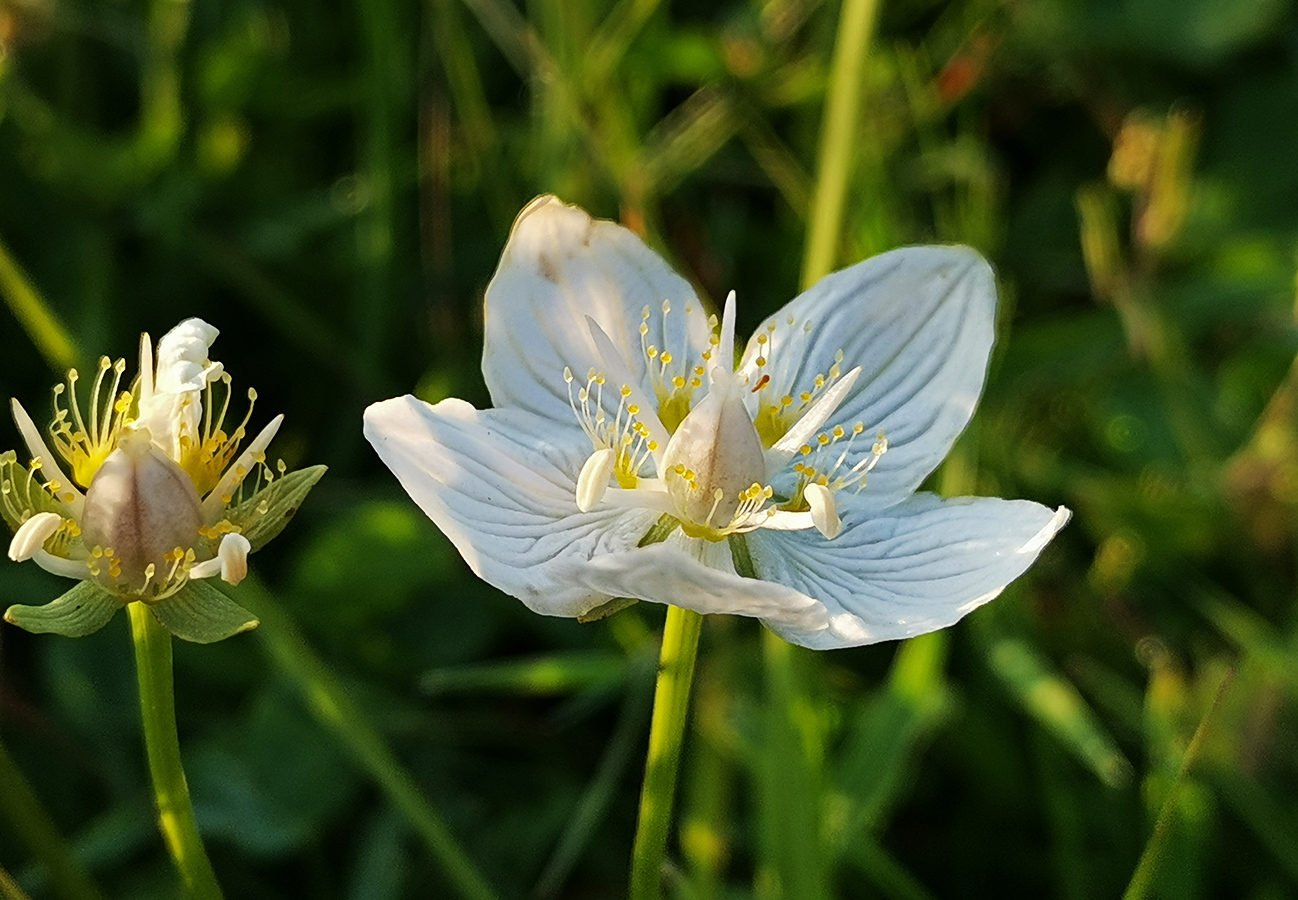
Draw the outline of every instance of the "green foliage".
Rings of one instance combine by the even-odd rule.
[[[257,548],[301,506],[293,528],[256,555],[222,634],[261,620],[258,630],[213,645],[175,644],[181,742],[213,864],[230,897],[616,897],[625,891],[661,611],[641,602],[589,624],[537,617],[480,582],[371,455],[359,432],[363,407],[400,392],[490,404],[480,376],[481,296],[517,210],[543,190],[637,228],[712,300],[738,290],[742,333],[797,292],[811,229],[836,266],[906,242],[968,242],[995,262],[1003,295],[996,353],[978,417],[930,488],[1068,504],[1076,515],[1029,576],[953,630],[904,643],[817,655],[788,650],[745,621],[706,621],[667,868],[667,895],[683,899],[1044,896],[1285,897],[1298,891],[1298,632],[1294,580],[1298,471],[1298,338],[1294,292],[1298,239],[1298,12],[1288,0],[893,1],[841,28],[840,11],[870,6],[794,0],[377,0],[322,10],[313,3],[0,0],[0,389],[44,422],[49,388],[68,366],[132,353],[138,338],[199,314],[223,331],[214,351],[243,387],[259,390],[248,430],[287,413],[273,449],[288,465],[245,530]],[[4,627],[0,735],[16,766],[0,776],[0,799],[22,778],[66,839],[66,848],[30,847],[27,813],[0,815],[0,868],[33,900],[68,896],[86,870],[107,897],[174,897],[174,876],[152,823],[126,639],[105,604],[36,570],[4,562],[0,588],[14,616],[96,635],[65,642]],[[827,159],[842,172],[841,215],[816,201]],[[824,144],[826,94],[845,79],[840,136]],[[833,64],[839,32],[857,34],[859,74]],[[165,611],[182,637],[201,634],[183,602]],[[16,429],[0,423],[0,447],[19,447]]]

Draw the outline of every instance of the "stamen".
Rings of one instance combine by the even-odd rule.
[[[54,385],[53,394],[54,417],[48,428],[54,449],[71,465],[73,479],[83,487],[88,487],[96,472],[115,447],[122,428],[126,423],[132,400],[129,390],[118,393],[126,362],[122,359],[113,362],[105,355],[100,360],[90,397],[90,404],[84,418],[75,392],[79,376],[75,369],[69,370],[65,384]],[[111,387],[105,392],[105,377],[110,370],[114,373]],[[68,405],[66,409],[60,404],[66,390]]]
[[[784,323],[770,322],[755,338],[750,347],[745,365],[755,366],[757,378],[752,392],[760,394],[758,413],[755,418],[755,424],[766,448],[774,446],[842,375],[843,350],[837,351],[832,364],[825,373],[816,373],[802,390],[796,390],[793,382],[797,366],[786,364],[783,360],[797,361],[805,355],[805,346],[814,327],[811,321],[804,321],[800,327],[791,316]]]
[[[798,452],[800,459],[793,466],[793,470],[800,478],[791,499],[779,508],[790,511],[812,510],[814,520],[819,515],[816,526],[828,537],[833,537],[820,525],[825,522],[829,528],[836,515],[817,514],[817,502],[822,510],[834,511],[832,492],[852,488],[857,494],[867,485],[867,477],[888,449],[887,436],[880,430],[869,453],[843,471],[857,439],[865,430],[864,423],[858,421],[849,430],[840,425],[816,436],[813,441],[803,445]],[[835,453],[832,448],[845,439],[840,451]],[[813,495],[819,495],[819,499],[813,499]],[[827,496],[822,491],[831,492]]]
[[[718,333],[719,321],[715,315],[709,317],[707,324],[710,332],[708,347],[700,352],[699,357],[692,361],[684,357],[670,346],[672,338],[668,328],[668,316],[673,313],[671,302],[665,299],[660,306],[660,315],[655,329],[649,322],[655,317],[651,307],[645,306],[642,311],[639,333],[648,376],[653,387],[658,406],[658,417],[670,435],[692,408],[695,391],[703,386],[703,378],[723,339]],[[685,310],[686,317],[700,314],[691,303]],[[651,333],[656,331],[659,342],[651,342]]]

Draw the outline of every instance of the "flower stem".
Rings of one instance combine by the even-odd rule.
[[[195,900],[221,900],[222,894],[200,837],[181,761],[175,715],[171,636],[158,622],[143,602],[131,602],[128,607],[135,649],[143,728],[149,767],[157,804],[160,830],[182,878],[186,896]]]
[[[702,618],[699,613],[669,605],[664,629],[637,831],[634,843],[629,900],[659,900],[662,882],[661,873],[671,815]]]

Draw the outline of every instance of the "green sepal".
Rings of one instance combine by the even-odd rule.
[[[728,536],[728,541],[731,551],[733,563],[736,573],[742,577],[756,579],[758,578],[748,545],[745,533],[733,533]]]
[[[220,591],[203,580],[188,582],[176,593],[153,604],[151,610],[157,620],[173,635],[187,641],[203,644],[216,642],[257,627],[260,623],[254,615],[228,598]]]
[[[52,633],[70,637],[82,637],[96,632],[106,625],[124,604],[120,599],[93,582],[83,581],[52,602],[41,606],[13,605],[4,613],[5,620],[32,633]]]
[[[251,551],[255,552],[279,534],[297,511],[307,495],[328,468],[323,464],[292,472],[280,478],[228,512],[226,518],[241,531],[251,544]]]
[[[612,599],[578,616],[578,621],[583,624],[598,621],[613,615],[639,602],[637,599],[621,597]]]
[[[677,527],[681,525],[680,520],[669,514],[663,514],[638,542],[636,547],[644,547],[665,541]]]

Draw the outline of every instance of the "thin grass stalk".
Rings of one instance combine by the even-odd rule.
[[[1192,768],[1197,761],[1208,731],[1229,687],[1233,682],[1236,670],[1232,667],[1223,677],[1212,704],[1201,720],[1183,756],[1176,779],[1161,808],[1151,834],[1126,890],[1123,895],[1123,900],[1140,900],[1153,894],[1156,875],[1171,832],[1171,827],[1176,817],[1181,792],[1189,777]]]
[[[239,601],[262,621],[256,633],[273,665],[296,687],[311,715],[346,747],[357,764],[376,782],[394,808],[419,837],[451,885],[455,895],[468,900],[497,900],[496,894],[438,812],[433,807],[383,738],[334,674],[309,645],[294,622],[252,574],[239,585]]]
[[[3,866],[0,866],[0,897],[3,900],[31,900],[18,883]]]
[[[104,896],[71,850],[49,814],[9,753],[7,747],[0,740],[0,813],[37,862],[43,866],[55,891],[65,900],[103,900]]]
[[[841,11],[829,86],[823,114],[817,176],[802,274],[804,290],[834,269],[839,248],[843,216],[855,148],[860,109],[863,74],[872,41],[879,0],[845,0]]]
[[[55,370],[66,370],[74,366],[78,358],[78,351],[69,333],[35,288],[30,279],[4,244],[0,241],[0,291],[14,316],[22,326],[40,353]]]

